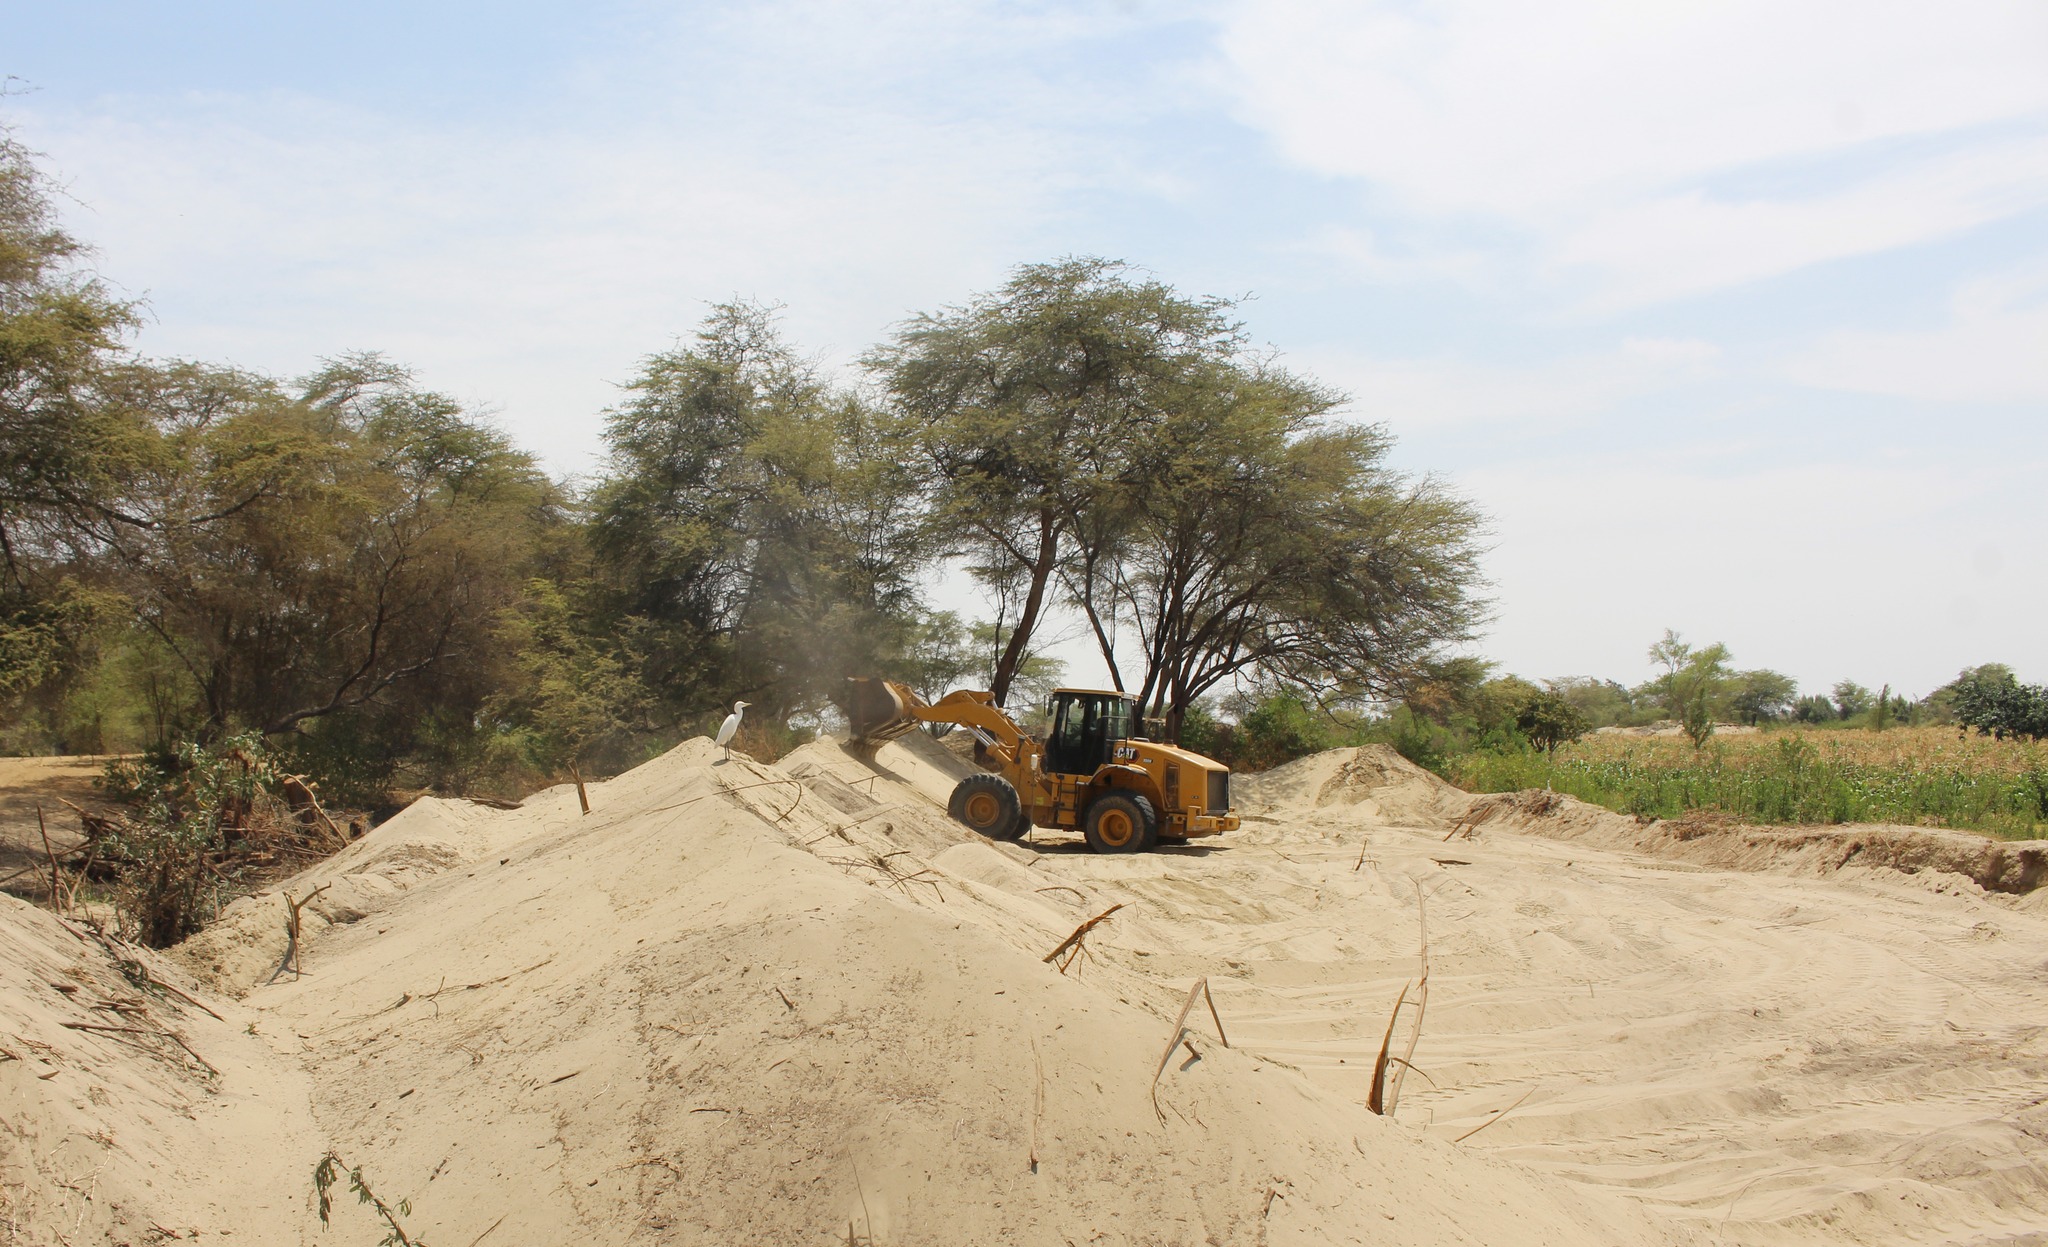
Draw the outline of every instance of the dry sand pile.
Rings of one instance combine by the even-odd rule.
[[[303,976],[271,978],[286,948],[278,894],[241,901],[206,935],[123,976],[114,951],[21,904],[0,901],[0,1122],[0,1243],[161,1242],[167,1233],[261,1243],[377,1241],[382,1228],[344,1196],[324,1237],[311,1214],[309,1173],[327,1147],[358,1165],[386,1200],[411,1199],[407,1230],[439,1246],[563,1243],[1158,1243],[2019,1243],[2048,1241],[2048,918],[2023,898],[1856,867],[1822,879],[1733,872],[1525,832],[1568,820],[1516,806],[1473,821],[1474,801],[1381,750],[1342,751],[1240,782],[1245,832],[1147,856],[1097,857],[1067,834],[990,845],[943,818],[959,761],[916,735],[867,761],[824,743],[764,767],[695,742],[592,790],[592,816],[557,789],[514,811],[423,801],[285,889],[305,897]],[[1427,896],[1431,996],[1412,1075],[1392,1120],[1361,1107],[1389,1007],[1418,968],[1418,896]],[[1233,1046],[1219,1044],[1203,1009],[1153,1084],[1190,984],[1207,976]],[[1081,923],[1117,905],[1064,977],[1042,958]],[[66,1029],[110,1016],[184,1038]],[[222,1015],[136,987],[167,981]]]

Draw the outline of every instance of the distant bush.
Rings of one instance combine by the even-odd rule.
[[[1953,705],[1957,722],[1965,728],[2002,740],[2008,738],[2040,740],[2048,737],[2048,691],[2037,685],[2022,685],[2008,669],[1993,672],[1980,669],[1977,673],[1968,673],[1953,686]]]
[[[1517,730],[1535,746],[1546,751],[1554,751],[1557,746],[1577,740],[1589,730],[1589,722],[1569,701],[1554,692],[1543,691],[1537,693],[1517,709],[1515,724]]]
[[[1836,721],[1838,717],[1834,704],[1829,698],[1819,695],[1809,695],[1798,698],[1793,707],[1791,718],[1796,722],[1816,725]]]

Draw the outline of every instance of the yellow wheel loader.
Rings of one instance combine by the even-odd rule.
[[[1140,737],[1135,702],[1128,694],[1108,690],[1058,689],[1051,694],[1051,728],[1043,741],[1024,733],[987,692],[959,690],[928,704],[906,685],[884,679],[851,679],[846,708],[854,741],[872,747],[929,723],[955,724],[971,733],[1000,771],[969,776],[958,784],[948,802],[951,816],[991,839],[1014,840],[1031,826],[1080,830],[1091,848],[1102,853],[1140,852],[1160,844],[1236,830],[1240,823],[1230,804],[1228,767],[1200,754]]]

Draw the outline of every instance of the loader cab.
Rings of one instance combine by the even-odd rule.
[[[1115,743],[1132,738],[1136,720],[1133,700],[1127,694],[1103,690],[1056,689],[1050,700],[1050,727],[1046,741],[1043,766],[1048,773],[1091,775],[1110,762]]]

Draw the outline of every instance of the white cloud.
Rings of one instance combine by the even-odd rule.
[[[2047,201],[2048,8],[2026,0],[1992,0],[1936,6],[1812,0],[1807,3],[1518,4],[1508,0],[1461,0],[1411,9],[1328,0],[1267,0],[1238,7],[1219,43],[1244,117],[1269,132],[1284,154],[1310,170],[1369,182],[1400,209],[1422,216],[1504,222],[1533,239],[1546,260],[1598,269],[1604,303],[1647,301],[1750,280],[1817,261],[1921,241]],[[1763,173],[1812,172],[1816,160],[1838,162],[1827,187],[1760,189]],[[1957,151],[1923,151],[1929,135]],[[1746,174],[1756,185],[1729,184],[1729,174]]]
[[[1810,264],[1912,245],[2048,204],[2048,132],[2036,137],[1986,144],[1947,158],[1931,160],[1827,194],[1803,198],[1730,200],[1695,190],[1596,209],[1556,241],[1555,262],[1562,266],[1588,266],[1604,278],[1598,305],[1617,307],[1644,304],[1776,275]]]
[[[1089,109],[1084,93],[1002,79],[998,106],[950,110],[920,102],[935,80],[972,71],[967,61],[1026,39],[1004,24],[853,22],[826,6],[780,6],[787,28],[746,9],[735,31],[675,33],[543,124],[453,125],[290,95],[99,99],[90,112],[20,108],[23,131],[82,202],[71,228],[101,248],[101,267],[125,288],[148,295],[158,319],[139,343],[148,352],[223,360],[289,374],[342,349],[376,348],[420,366],[425,383],[498,408],[513,434],[560,468],[583,469],[598,448],[595,417],[641,357],[695,327],[707,302],[736,294],[787,302],[793,340],[843,361],[903,316],[998,281],[1010,264],[1042,254],[1071,191],[1113,176],[1121,163],[1106,132],[1061,126]],[[852,79],[878,74],[865,92]]]
[[[1889,395],[1942,402],[2048,404],[2048,267],[1966,284],[1957,294],[1948,325],[1921,331],[1842,331],[1830,334],[1786,365],[1785,374],[1792,380],[1819,388]]]
[[[1549,428],[1585,424],[1630,399],[1696,382],[1718,374],[1721,352],[1717,344],[1697,339],[1628,338],[1617,348],[1518,367],[1449,357],[1399,359],[1327,352],[1302,354],[1303,365],[1353,396],[1352,410],[1363,418],[1388,421],[1395,430],[1540,423]]]

